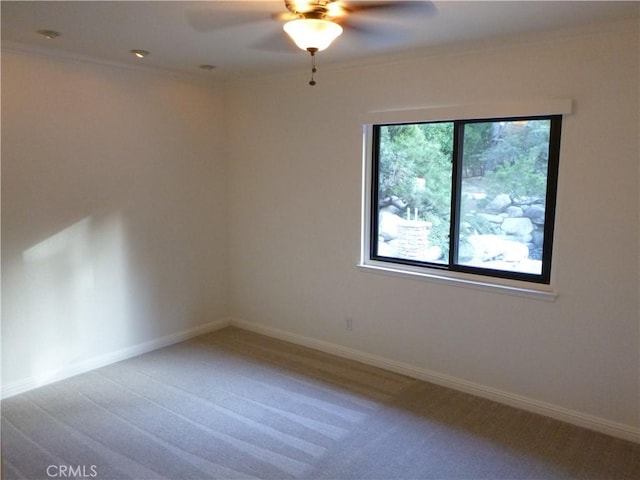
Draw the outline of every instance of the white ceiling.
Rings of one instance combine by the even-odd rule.
[[[286,11],[283,1],[215,1],[52,1],[44,2],[22,1],[1,1],[2,46],[50,49],[99,60],[134,64],[220,79],[227,79],[293,69],[309,68],[307,54],[293,46],[282,31],[283,20],[274,20],[273,15]],[[590,26],[598,23],[638,18],[640,2],[582,1],[436,1],[424,3],[423,8],[410,9],[408,14],[393,15],[389,12],[359,13],[350,18],[359,26],[377,33],[371,34],[348,30],[327,50],[318,54],[318,62],[325,64],[452,44],[492,39],[523,33],[558,30],[562,28]],[[55,39],[47,39],[34,32],[41,29],[57,30],[62,35]],[[128,52],[132,49],[148,50],[152,53],[143,60],[136,59]],[[198,68],[203,63],[217,66],[213,71],[207,72]],[[346,4],[373,3],[344,0]]]

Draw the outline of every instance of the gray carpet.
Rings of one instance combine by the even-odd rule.
[[[18,395],[2,402],[2,472],[5,479],[43,479],[73,475],[99,479],[568,479],[640,479],[640,446],[455,391],[234,328],[229,328]]]

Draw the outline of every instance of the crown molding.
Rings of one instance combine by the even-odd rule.
[[[1,51],[11,53],[41,57],[63,62],[79,64],[86,64],[113,69],[117,69],[145,74],[155,76],[161,76],[167,78],[210,86],[223,83],[220,79],[212,78],[208,78],[195,74],[192,75],[187,73],[145,65],[137,65],[94,57],[86,55],[68,52],[50,48],[35,46],[14,42],[3,41],[1,45]]]

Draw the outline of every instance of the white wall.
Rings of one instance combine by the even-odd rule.
[[[633,429],[639,427],[639,144],[639,72],[638,25],[626,23],[598,31],[562,34],[481,47],[452,48],[383,64],[328,67],[318,55],[317,87],[309,88],[306,59],[301,55],[299,73],[237,83],[229,87],[229,140],[231,299],[233,316],[255,325],[335,344],[509,393]],[[574,113],[566,118],[563,128],[554,266],[555,303],[368,273],[359,270],[362,146],[360,114],[376,110],[559,98],[574,99]],[[353,317],[353,332],[344,330],[344,317]]]
[[[226,212],[226,174],[222,143],[222,96],[218,88],[151,72],[51,58],[14,51],[2,51],[2,386],[19,389],[72,371],[79,365],[220,319],[227,313]]]

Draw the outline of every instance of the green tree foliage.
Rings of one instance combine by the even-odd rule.
[[[420,219],[431,222],[430,243],[441,247],[446,257],[448,253],[450,222],[454,125],[452,122],[381,126],[379,133],[379,197],[381,201],[394,197],[411,210],[419,209]],[[491,197],[501,194],[508,194],[512,200],[524,199],[545,201],[550,123],[547,119],[525,121],[491,122],[473,122],[464,125],[462,170],[463,192],[468,185],[476,192]],[[463,198],[461,237],[476,233],[490,233],[490,228],[486,221],[475,215],[482,210],[481,202],[473,198]]]
[[[465,164],[468,155],[476,157],[486,179],[485,183],[488,194],[493,195],[504,193],[509,194],[513,200],[529,198],[544,200],[546,191],[546,184],[548,165],[548,148],[550,125],[549,120],[534,120],[532,121],[518,121],[481,123],[468,125],[465,129]],[[471,137],[476,136],[475,130],[486,131],[491,128],[491,137],[488,142],[476,149],[467,148],[467,136]]]
[[[464,136],[464,155],[462,176],[465,178],[483,176],[486,170],[487,159],[485,155],[488,150],[495,144],[496,130],[493,123],[486,123],[481,123],[470,124],[465,127]]]
[[[440,123],[400,125],[387,126],[380,129],[379,174],[379,198],[383,200],[394,196],[399,198],[412,212],[418,209],[421,220],[429,221],[432,225],[430,237],[432,244],[448,249],[448,240],[450,217],[451,185],[451,165],[453,146],[453,123]]]

